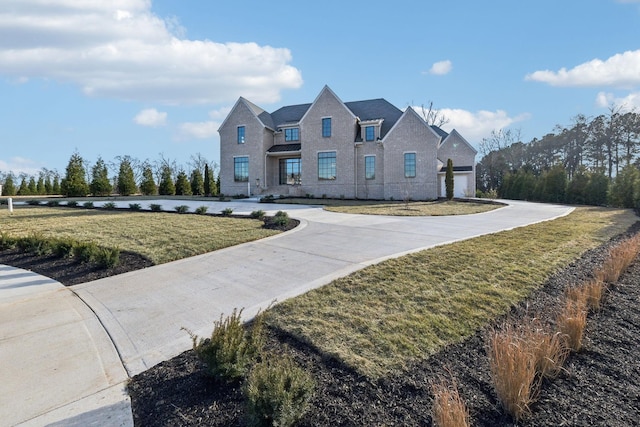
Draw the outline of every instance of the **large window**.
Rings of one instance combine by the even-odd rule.
[[[249,157],[234,157],[234,181],[239,182],[248,182],[249,178]]]
[[[245,126],[238,126],[237,129],[237,143],[240,144],[244,144],[245,142]]]
[[[366,126],[365,129],[365,140],[368,141],[374,141],[375,139],[375,127],[373,126]]]
[[[365,161],[365,178],[368,179],[375,179],[375,161],[376,157],[374,156],[366,156],[364,157]]]
[[[299,128],[288,128],[284,130],[285,134],[285,141],[299,141]]]
[[[318,155],[318,179],[323,180],[336,180],[336,152],[319,152]]]
[[[331,118],[323,118],[322,121],[322,136],[325,137],[331,137]]]
[[[405,177],[408,178],[412,178],[416,176],[416,153],[405,153],[404,156],[404,167]]]
[[[292,158],[290,159],[280,159],[279,162],[279,181],[280,185],[289,185],[300,184],[301,170],[301,158]]]

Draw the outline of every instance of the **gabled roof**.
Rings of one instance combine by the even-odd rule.
[[[271,113],[271,117],[276,128],[287,124],[298,123],[300,120],[308,110],[312,104],[308,103],[309,104],[304,104],[289,106],[285,106]]]
[[[439,127],[434,125],[429,126],[439,135],[441,136],[442,140],[444,140],[449,134],[445,131]]]
[[[355,116],[364,121],[379,119],[384,119],[381,129],[380,137],[383,138],[386,134],[393,126],[402,115],[402,111],[384,99],[378,99],[350,102],[345,103]]]
[[[447,142],[449,138],[457,138],[463,142],[465,144],[476,154],[477,154],[477,150],[461,135],[460,134],[457,130],[453,129],[449,135],[445,138],[442,141],[440,145],[441,146]]]

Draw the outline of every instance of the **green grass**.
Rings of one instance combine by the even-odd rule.
[[[405,216],[430,216],[463,215],[479,213],[490,211],[503,206],[499,204],[454,201],[441,201],[418,202],[388,201],[352,200],[324,199],[293,198],[291,199],[277,199],[273,201],[276,203],[305,204],[312,205],[324,205],[324,209],[328,211],[342,213],[376,215]]]
[[[334,356],[373,379],[404,368],[409,364],[433,354],[448,344],[461,341],[526,297],[558,269],[576,259],[583,253],[627,229],[637,218],[631,211],[599,208],[579,208],[570,215],[556,220],[430,249],[368,267],[294,299],[286,301],[267,312],[267,323],[292,333],[330,355]]]
[[[204,253],[277,234],[279,232],[262,228],[263,222],[255,219],[229,218],[214,217],[202,215],[179,215],[167,213],[93,210],[37,207],[19,207],[10,215],[7,210],[0,210],[0,231],[18,237],[40,232],[44,237],[70,237],[79,241],[93,242],[106,247],[117,247],[124,251],[136,252],[146,256],[157,264]]]

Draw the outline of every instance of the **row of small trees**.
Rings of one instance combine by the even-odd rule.
[[[10,172],[5,175],[2,196],[59,194],[70,197],[79,197],[91,194],[95,196],[106,196],[115,193],[125,196],[139,193],[145,195],[193,195],[210,196],[218,194],[219,178],[215,178],[217,167],[216,163],[210,163],[199,154],[192,156],[190,163],[191,170],[189,174],[174,162],[161,157],[154,165],[148,161],[141,162],[129,156],[118,157],[109,166],[101,157],[90,167],[85,159],[77,151],[70,158],[62,179],[57,172],[44,170],[40,173],[38,178],[22,175],[20,186],[16,185],[14,175]],[[110,170],[117,175],[109,177]]]

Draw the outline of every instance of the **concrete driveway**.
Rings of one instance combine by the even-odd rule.
[[[16,296],[3,286],[12,270],[0,271],[0,314],[3,320],[16,317],[10,328],[1,328],[0,357],[3,380],[0,386],[0,425],[11,425],[26,421],[28,425],[44,425],[51,422],[67,426],[72,419],[80,423],[99,423],[109,416],[111,425],[131,425],[127,398],[122,396],[123,380],[191,348],[190,338],[182,328],[187,328],[202,336],[210,335],[213,321],[237,308],[245,308],[244,315],[249,317],[275,300],[282,301],[374,263],[438,245],[553,219],[571,212],[570,207],[509,201],[509,206],[482,214],[446,217],[395,217],[340,214],[327,212],[318,207],[258,204],[251,201],[222,202],[190,202],[161,200],[156,202],[168,210],[179,204],[188,204],[193,208],[207,204],[210,212],[218,212],[229,206],[236,213],[248,213],[260,209],[271,213],[282,209],[301,221],[301,226],[284,234],[202,255],[67,288],[54,284],[29,286],[29,294]],[[31,370],[35,360],[21,358],[20,353],[51,351],[50,360],[65,359],[70,345],[87,339],[93,347],[79,349],[80,360],[59,366],[59,380],[51,383],[39,381]],[[18,352],[12,350],[16,344],[11,336],[33,338],[34,331],[46,331],[46,335],[57,337],[57,343],[32,341]],[[17,314],[37,312],[45,307],[54,312],[56,321],[37,327],[39,320],[28,314],[22,317]],[[48,397],[21,406],[22,410],[15,410],[17,405],[29,399],[36,389]],[[5,369],[15,370],[11,383],[4,381]],[[64,319],[71,310],[77,314],[72,320]],[[79,369],[84,365],[94,366],[87,373]],[[73,393],[62,394],[58,391],[61,387]],[[113,362],[115,355],[120,358],[122,365]],[[127,376],[118,368],[123,365]],[[32,386],[19,386],[30,381]]]

